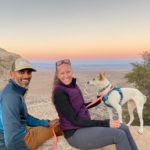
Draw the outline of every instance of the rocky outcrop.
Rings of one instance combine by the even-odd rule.
[[[7,71],[10,70],[12,63],[16,58],[20,57],[20,56],[14,53],[9,52],[1,48],[0,49],[0,73],[1,77],[6,75]]]
[[[140,135],[140,133],[139,135],[137,131],[138,127],[136,126],[131,126],[130,129],[132,134],[134,138],[136,143],[137,143],[138,147],[139,150],[149,150],[150,148],[149,140],[150,134],[150,128],[149,126],[145,126],[144,129],[144,133]],[[69,145],[66,141],[63,136],[59,137],[58,136],[57,150],[78,150],[74,148]],[[49,140],[42,145],[42,146],[37,149],[38,150],[46,150],[53,149],[53,143],[52,139],[50,140]],[[116,150],[115,145],[109,145],[111,146],[107,146],[96,150]]]

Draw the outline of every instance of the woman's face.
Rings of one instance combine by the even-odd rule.
[[[71,65],[67,64],[62,64],[58,66],[57,67],[57,77],[63,84],[68,85],[72,82],[72,80],[73,76],[71,75],[73,75],[71,67]]]

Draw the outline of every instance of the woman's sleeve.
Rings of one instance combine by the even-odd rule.
[[[83,127],[101,126],[105,127],[109,127],[109,120],[95,120],[85,119],[80,117],[76,115],[75,110],[74,112],[73,108],[69,102],[69,98],[67,94],[68,93],[66,93],[62,90],[58,90],[54,92],[54,102],[55,106],[57,109],[58,110],[71,122],[75,125]]]

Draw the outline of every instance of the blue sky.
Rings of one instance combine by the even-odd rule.
[[[0,47],[22,55],[27,58],[32,59],[54,59],[63,57],[76,58],[122,58],[139,57],[141,52],[150,49],[150,8],[149,10],[150,0],[77,0],[7,0],[0,0],[0,16],[1,20],[0,37]]]

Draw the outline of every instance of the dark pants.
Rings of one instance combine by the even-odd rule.
[[[116,146],[116,150],[136,150],[138,149],[129,130],[129,129],[126,125],[122,124],[120,128],[116,129],[117,128],[99,127],[95,127],[81,128],[76,131],[73,136],[69,137],[67,140],[70,145],[77,148],[84,150],[94,149],[103,147],[107,145],[115,144]]]

